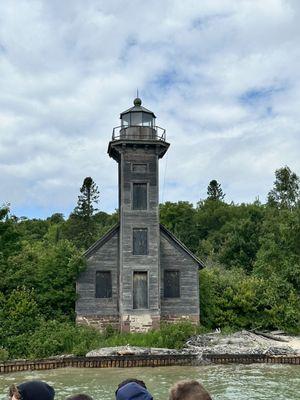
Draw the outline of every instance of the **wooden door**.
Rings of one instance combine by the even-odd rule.
[[[133,273],[133,309],[147,309],[148,307],[148,279],[147,272],[143,272],[137,271]]]

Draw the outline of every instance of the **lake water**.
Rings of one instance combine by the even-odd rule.
[[[235,364],[233,365],[214,365],[194,367],[185,367],[129,368],[119,369],[115,368],[107,369],[91,369],[69,368],[45,371],[22,372],[5,375],[0,375],[0,400],[7,399],[7,389],[13,383],[19,383],[32,379],[41,379],[56,387],[56,399],[64,399],[69,395],[81,392],[89,394],[96,400],[113,400],[116,387],[122,380],[132,377],[144,380],[155,400],[168,399],[168,391],[172,384],[181,379],[197,379],[209,390],[214,400],[250,400],[275,400],[300,400],[300,367],[291,365],[273,365],[263,364],[241,365]]]

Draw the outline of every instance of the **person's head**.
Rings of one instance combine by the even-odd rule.
[[[118,390],[122,387],[129,383],[134,382],[138,384],[144,388],[147,389],[145,382],[141,380],[133,378],[129,378],[125,380],[120,383],[119,384],[115,393],[117,393]]]
[[[116,400],[129,400],[133,398],[136,400],[153,400],[152,396],[148,391],[144,382],[136,379],[128,379],[128,380],[121,382],[118,386],[118,388],[115,394],[116,394]]]
[[[78,394],[71,396],[66,399],[67,400],[93,400],[93,398],[88,395],[84,394]]]
[[[35,380],[34,381],[30,381],[17,385],[12,385],[9,390],[9,394],[10,400],[53,400],[55,393],[54,388],[44,382]]]
[[[184,380],[178,382],[171,387],[169,395],[169,400],[211,400],[211,396],[206,390],[198,381],[194,380]]]

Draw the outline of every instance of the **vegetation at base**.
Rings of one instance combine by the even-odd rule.
[[[208,197],[196,205],[183,201],[176,203],[167,202],[159,206],[161,222],[170,230],[205,263],[206,267],[200,273],[200,290],[201,322],[206,329],[280,329],[296,333],[300,333],[300,224],[299,179],[287,166],[275,171],[275,181],[265,204],[256,201],[250,204],[226,203],[221,186],[215,179],[210,182],[208,188]],[[59,212],[44,220],[40,219],[17,218],[9,213],[9,205],[0,206],[0,359],[27,357],[42,357],[65,353],[83,354],[92,348],[125,344],[161,347],[180,347],[186,337],[194,333],[193,328],[186,326],[164,327],[160,330],[142,334],[119,334],[108,329],[103,335],[92,329],[74,326],[75,280],[86,265],[82,255],[84,250],[119,221],[117,213],[109,214],[97,210],[93,204],[98,202],[99,192],[93,180],[87,177],[83,183],[77,205],[67,220]]]
[[[84,356],[88,351],[104,347],[124,346],[128,344],[133,346],[169,348],[180,349],[188,338],[204,330],[199,327],[195,326],[188,322],[184,322],[173,325],[163,325],[160,330],[155,330],[144,333],[119,333],[109,326],[101,333],[95,329],[85,326],[77,326],[70,322],[64,322],[53,320],[47,321],[41,320],[39,325],[33,329],[26,331],[24,330],[22,334],[12,336],[5,343],[7,349],[0,349],[0,361],[4,361],[8,359],[21,358],[35,359],[48,357],[61,354],[72,354],[78,356]]]

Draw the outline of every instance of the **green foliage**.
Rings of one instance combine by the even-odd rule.
[[[195,210],[192,204],[188,202],[181,201],[177,203],[166,202],[166,203],[160,205],[160,222],[175,235],[181,241],[193,251],[196,249],[198,242],[197,228],[194,223],[195,219]]]
[[[102,343],[102,347],[119,346],[129,344],[133,346],[150,347],[173,348],[181,349],[188,338],[200,332],[200,328],[188,322],[182,322],[177,324],[163,324],[159,330],[153,330],[143,334],[137,333],[116,333],[105,338],[105,339]]]
[[[99,200],[99,192],[97,186],[91,177],[86,177],[80,190],[81,194],[78,197],[78,202],[65,227],[65,231],[66,237],[74,242],[79,247],[88,248],[96,240],[97,226],[95,220],[93,217],[96,210],[95,205]]]
[[[43,322],[31,337],[28,349],[28,356],[31,358],[48,357],[53,355],[66,354],[85,355],[86,352],[98,346],[103,336],[97,331],[88,327],[77,326],[68,322],[59,322],[55,320]]]
[[[300,198],[300,180],[298,176],[287,166],[286,166],[275,171],[275,178],[274,185],[273,189],[269,192],[268,197],[268,204],[275,207],[280,208],[287,209],[291,209],[296,206],[299,202]]]
[[[23,243],[23,251],[17,255],[10,257],[8,261],[9,274],[6,274],[6,279],[3,280],[1,289],[5,294],[16,288],[20,283],[27,288],[35,288],[36,300],[44,316],[48,318],[58,318],[64,315],[72,319],[76,297],[75,288],[75,282],[78,275],[85,267],[85,261],[82,256],[72,243],[62,240],[57,243],[37,242],[33,244],[27,243]]]
[[[215,180],[211,180],[208,186],[207,191],[207,195],[208,195],[207,199],[212,200],[223,200],[225,196],[225,194],[224,194],[220,184]]]
[[[225,270],[219,267],[209,269],[205,269],[200,272],[200,297],[201,315],[202,323],[209,328],[214,328],[219,327],[223,328],[248,329],[271,329],[278,328],[293,332],[299,331],[300,327],[300,306],[299,297],[294,289],[277,277],[269,278],[263,278],[255,276],[250,276],[240,269]]]
[[[35,294],[34,290],[30,290],[23,287],[13,290],[6,298],[1,292],[0,297],[0,342],[9,353],[11,358],[18,356],[26,352],[27,344],[31,335],[39,325],[41,318],[37,304],[35,300]]]
[[[5,349],[1,347],[0,348],[0,361],[7,361],[9,358],[9,352]]]
[[[155,330],[145,333],[119,333],[112,329],[109,329],[102,333],[92,328],[85,326],[77,326],[69,322],[61,322],[54,320],[47,321],[41,320],[39,325],[29,334],[18,335],[5,342],[7,350],[0,350],[0,359],[9,357],[43,358],[63,354],[72,354],[80,356],[84,356],[88,351],[95,349],[104,347],[119,346],[129,344],[133,346],[172,348],[180,349],[189,337],[203,331],[197,327],[188,322],[184,322],[172,325],[163,325],[160,330]]]
[[[160,205],[160,219],[165,226],[204,261],[206,268],[200,272],[200,287],[201,321],[205,328],[212,329],[220,327],[224,330],[246,328],[272,329],[277,328],[300,333],[300,218],[299,193],[299,178],[286,167],[276,171],[276,180],[268,198],[268,204],[264,205],[257,201],[252,204],[226,204],[217,192],[206,200],[199,201],[196,207],[185,201]],[[118,211],[111,215],[104,212],[95,212],[94,203],[98,195],[96,188],[90,181],[83,185],[78,205],[66,221],[61,213],[56,213],[45,220],[20,218],[11,215],[8,206],[0,207],[0,342],[0,359],[16,357],[44,357],[56,354],[67,353],[82,355],[93,348],[129,344],[143,346],[168,347],[180,348],[187,337],[196,333],[200,329],[187,324],[173,325],[163,325],[161,329],[143,334],[120,334],[110,327],[102,334],[90,328],[74,326],[75,280],[86,265],[81,251],[93,241],[99,238],[118,222]],[[88,223],[90,229],[87,242],[82,240]]]
[[[9,206],[2,206],[0,209],[0,268],[6,261],[10,254],[14,254],[18,252],[21,246],[20,243],[20,235],[17,230],[17,220],[14,216],[10,216],[9,211]]]

